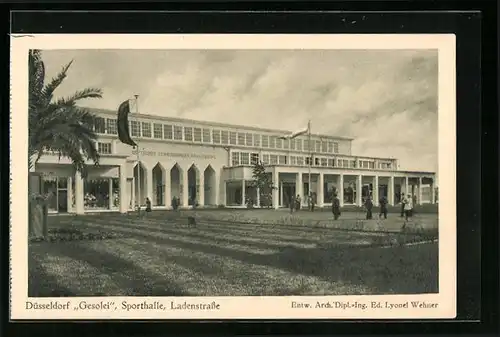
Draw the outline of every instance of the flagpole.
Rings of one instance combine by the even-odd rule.
[[[137,160],[138,166],[137,164],[138,174],[138,210],[140,214],[141,206],[141,193],[141,171],[140,152],[140,148],[138,142],[136,142],[137,148]],[[138,100],[139,95],[136,94],[135,96],[134,94],[136,106],[136,113],[139,113]]]
[[[311,196],[311,200],[312,202],[311,183],[311,167],[313,158],[312,157],[311,137],[311,122],[309,119],[308,124],[308,141],[310,156],[308,168],[308,195]]]

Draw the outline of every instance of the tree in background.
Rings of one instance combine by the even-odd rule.
[[[270,174],[266,173],[266,167],[262,162],[258,162],[254,164],[252,171],[252,175],[253,179],[252,184],[253,187],[258,188],[260,195],[260,201],[262,205],[268,208],[272,206],[272,190],[278,188],[273,185],[272,178]]]

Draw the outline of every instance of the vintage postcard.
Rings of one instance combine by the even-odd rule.
[[[12,35],[11,59],[11,319],[389,319],[452,318],[456,316],[455,35],[443,35],[124,35]]]

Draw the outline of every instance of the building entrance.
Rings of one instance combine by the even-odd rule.
[[[281,200],[280,201],[280,205],[283,207],[290,207],[290,203],[292,199],[296,194],[296,190],[295,183],[283,182],[281,186],[282,190],[282,193],[280,193]]]
[[[193,205],[198,202],[197,187],[196,185],[190,185],[188,188],[188,193],[189,197],[188,201],[188,205],[192,206]]]
[[[380,200],[383,196],[384,197],[388,200],[389,200],[388,190],[388,186],[386,185],[379,185],[378,196]]]
[[[51,212],[55,212],[64,213],[68,212],[68,195],[67,188],[68,178],[64,177],[44,176],[42,182],[43,180],[43,185],[42,190],[43,194],[48,195],[48,210]]]
[[[165,186],[164,184],[160,184],[156,186],[156,192],[155,201],[156,201],[155,205],[158,206],[163,206],[165,205],[164,196]]]

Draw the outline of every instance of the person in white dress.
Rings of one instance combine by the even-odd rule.
[[[405,210],[405,220],[407,221],[412,218],[413,202],[411,195],[409,193],[405,199],[404,212]]]

